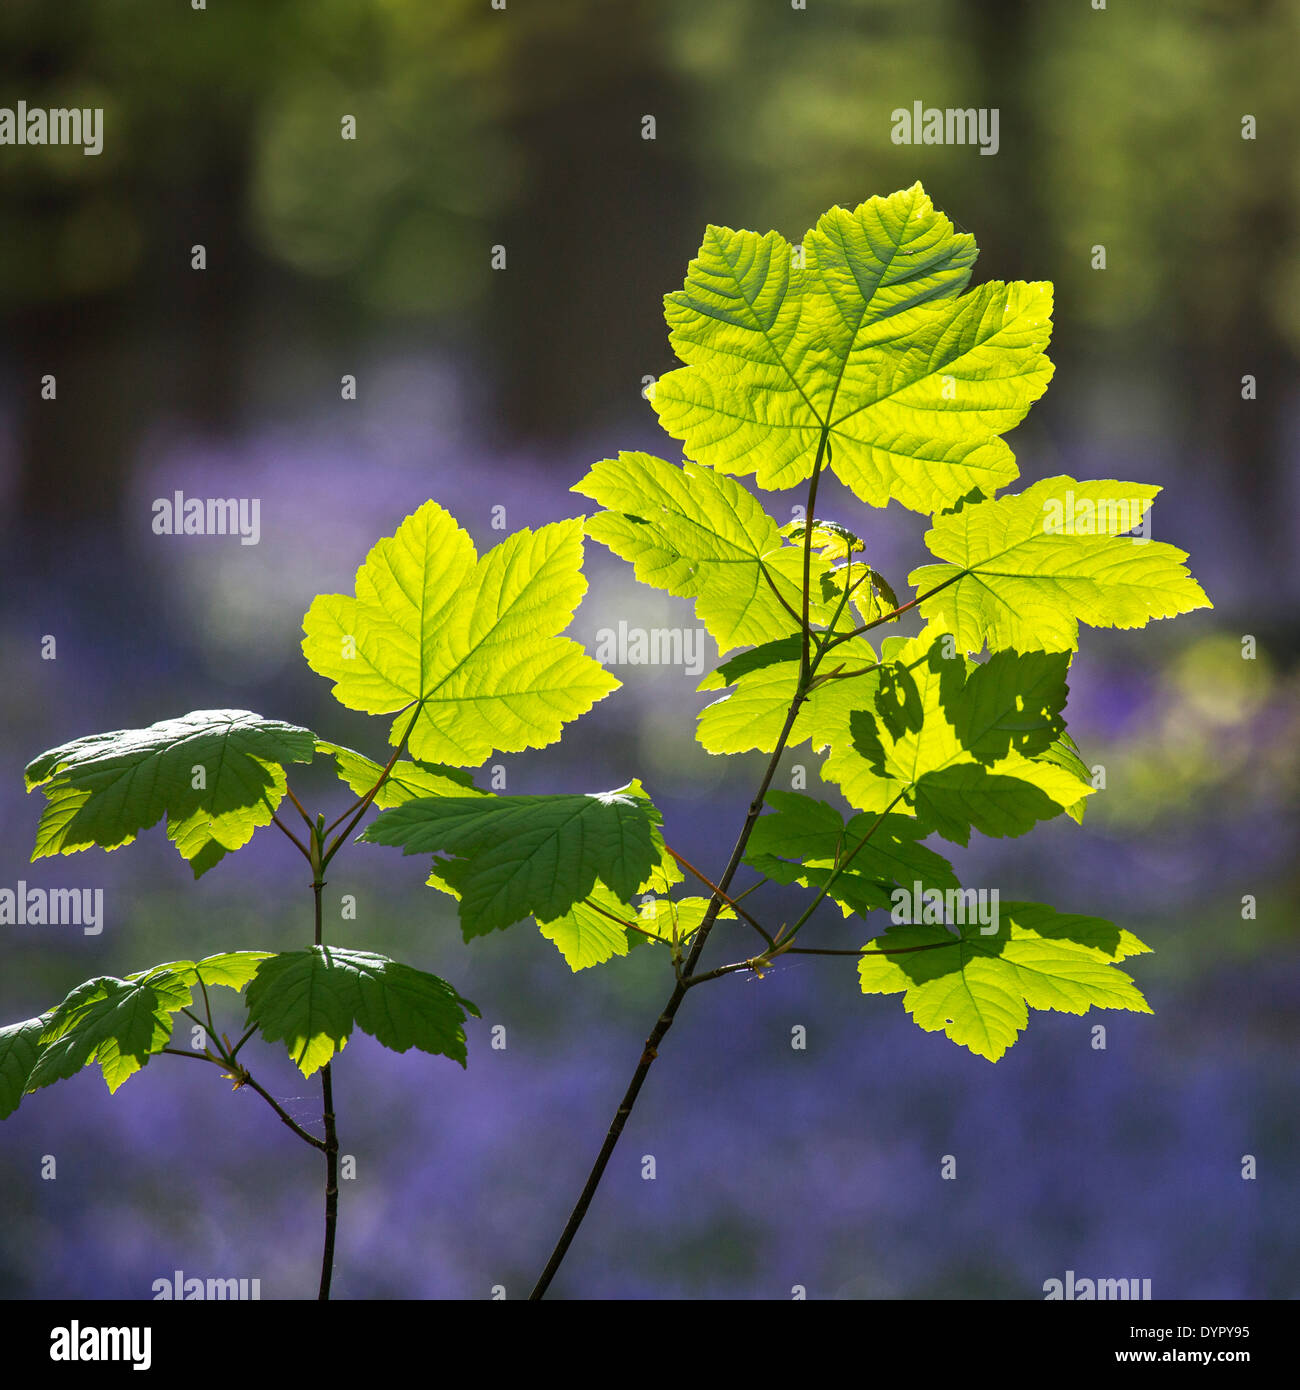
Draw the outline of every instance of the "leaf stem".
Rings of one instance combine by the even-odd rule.
[[[761,935],[769,946],[775,946],[775,941],[771,934],[744,909],[739,906],[738,900],[728,896],[724,890],[714,883],[688,860],[666,843],[665,848],[670,856],[720,898],[724,904],[732,909]]]
[[[783,725],[724,872],[718,880],[701,923],[694,936],[683,970],[676,970],[676,983],[645,1043],[641,1056],[577,1201],[547,1263],[530,1294],[530,1302],[543,1299],[585,1217],[661,1043],[690,987],[689,983],[733,879],[742,862],[745,850],[813,679],[829,644],[819,643],[815,655],[810,653],[810,630],[808,624],[812,524],[818,480],[827,442],[828,430],[822,430],[806,507],[802,635],[803,643],[800,678]]]
[[[271,816],[272,821],[300,851],[304,856],[310,860],[310,852],[305,844],[280,820],[273,810]]]
[[[774,595],[783,607],[798,624],[802,622],[800,615],[779,591],[767,567],[760,558],[759,563],[760,571],[770,587]]]
[[[811,673],[810,650],[812,643],[810,622],[811,572],[811,555],[815,508],[821,469],[829,437],[829,425],[824,425],[821,431],[810,484],[805,514],[801,635],[802,644],[801,657],[801,687]]]
[[[963,570],[956,573],[935,587],[873,620],[849,632],[830,638],[824,645],[823,650],[829,650],[844,642],[861,635],[886,622],[894,620],[940,592],[964,576],[968,572]]]
[[[233,1066],[233,1058],[229,1055],[219,1060],[208,1054],[165,1047],[161,1051],[168,1054],[201,1061],[240,1072],[239,1084],[249,1086],[267,1102],[283,1122],[301,1139],[315,1148],[324,1151],[325,1143],[300,1126],[266,1090],[244,1068]]]
[[[837,862],[811,903],[793,925],[778,935],[776,946],[777,955],[788,949],[788,945],[828,894],[831,886],[837,880],[860,851],[865,847],[884,820],[903,797],[906,789],[902,789],[893,799],[849,853]]]
[[[338,834],[327,851],[323,852],[322,867],[326,867],[354,829],[389,776],[405,747],[422,707],[421,703],[417,702],[411,718],[388,763],[384,766],[378,779],[357,804],[355,814],[345,829]],[[351,807],[326,828],[326,835],[342,820],[350,814]]]
[[[304,821],[308,828],[309,832],[313,827],[314,823],[309,815],[299,800],[286,780],[286,793]]]

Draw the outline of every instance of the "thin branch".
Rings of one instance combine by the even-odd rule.
[[[724,872],[718,880],[701,924],[695,934],[683,969],[676,969],[676,984],[645,1043],[642,1054],[577,1201],[545,1267],[529,1297],[532,1302],[543,1298],[583,1221],[662,1042],[689,988],[685,980],[695,969],[740,863],[798,716],[808,694],[808,685],[825,653],[826,645],[819,642],[816,654],[811,656],[807,618],[811,572],[811,526],[821,462],[828,437],[824,430],[810,487],[806,515],[803,603],[805,618],[802,628],[804,645],[800,679],[783,725]]]
[[[823,460],[829,440],[829,426],[823,426],[820,436],[811,479],[805,513],[802,600],[801,639],[802,643],[800,671],[802,689],[811,673],[811,645],[810,610],[811,588],[811,553],[816,501]]]
[[[799,614],[779,591],[766,565],[760,558],[759,563],[760,570],[776,598],[790,615],[798,623],[802,621]]]
[[[297,1124],[272,1096],[243,1068],[234,1068],[238,1074],[237,1087],[249,1086],[267,1102],[283,1122],[300,1138],[317,1149],[324,1150],[324,1143]],[[170,1055],[195,1059],[221,1067],[227,1074],[231,1073],[226,1061],[214,1057],[210,1054],[164,1047],[161,1051]]]
[[[319,1301],[329,1301],[337,1226],[338,1198],[338,1157],[339,1143],[336,1129],[332,1090],[331,1064],[327,1063],[320,1069],[325,1140],[320,1146],[326,1155],[327,1170],[325,1192],[325,1230],[319,1296]]]
[[[293,791],[291,786],[286,782],[286,793],[308,827],[310,832],[314,827],[314,822],[301,803]]]
[[[863,634],[884,623],[895,619],[918,606],[964,576],[968,572],[962,569],[938,585],[908,602],[849,632],[836,636],[825,643],[825,650],[829,650],[842,643]]]
[[[310,862],[310,852],[307,847],[278,817],[272,809],[271,820],[299,850]]]
[[[669,855],[707,887],[760,934],[770,947],[776,944],[772,935],[745,910],[739,906],[738,900],[728,896],[724,890],[714,883],[688,860],[666,843],[665,848]]]
[[[382,770],[378,779],[357,805],[356,812],[347,827],[339,833],[328,850],[324,852],[320,867],[326,867],[342,845],[351,834],[390,774],[405,747],[423,705],[417,703],[407,727],[388,762]],[[349,812],[344,812],[324,833],[329,833]]]
[[[283,1122],[299,1137],[316,1149],[324,1151],[325,1143],[300,1126],[254,1078],[244,1070],[241,1078],[242,1084],[249,1086],[267,1102]]]
[[[749,971],[761,975],[773,965],[771,959],[764,955],[719,967],[704,973],[685,977],[684,984],[689,988],[739,971]]]

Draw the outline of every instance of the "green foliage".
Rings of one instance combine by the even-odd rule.
[[[39,1054],[40,1039],[53,1014],[45,1014],[0,1029],[0,1119],[5,1118],[15,1110],[27,1088],[28,1081]]]
[[[166,814],[168,836],[199,877],[230,851],[245,845],[257,827],[269,824],[286,790],[284,763],[310,761],[315,737],[307,730],[239,710],[199,711],[138,730],[120,730],[77,739],[38,756],[26,769],[27,789],[43,788],[48,802],[38,826],[32,859],[77,851],[96,845],[108,851],[130,842]]]
[[[863,994],[903,993],[904,1008],[925,1031],[943,1031],[952,1040],[995,1063],[1027,1025],[1029,1007],[1078,1015],[1093,1007],[1148,1013],[1152,1012],[1128,975],[1114,968],[1114,963],[1149,948],[1102,918],[1059,914],[1040,903],[1001,903],[997,933],[982,935],[979,925],[965,924],[957,935],[941,923],[894,926],[866,948],[906,949],[907,954],[863,956],[858,967]]]
[[[897,648],[897,656],[862,677],[857,687],[861,708],[848,716],[848,744],[835,746],[822,772],[840,783],[849,801],[865,810],[883,811],[901,798],[931,828],[959,843],[967,844],[971,826],[993,836],[1020,835],[1040,820],[1053,817],[1091,790],[1058,764],[1035,759],[1063,729],[1061,714],[1066,698],[1066,655],[1000,652],[983,665],[944,655],[949,640],[928,630]]]
[[[587,533],[633,564],[637,578],[676,596],[694,598],[698,616],[722,652],[782,637],[790,630],[790,607],[797,610],[802,600],[803,548],[787,543],[776,523],[749,492],[729,478],[689,463],[679,467],[644,453],[625,453],[595,465],[586,478],[572,489],[607,507],[587,524]],[[819,555],[812,572],[818,581],[830,568]],[[815,616],[824,621],[830,605],[819,601]]]
[[[477,788],[470,774],[459,768],[399,759],[382,782],[383,767],[378,763],[360,753],[318,739],[315,750],[334,761],[340,779],[357,795],[365,795],[373,786],[379,786],[372,803],[381,808],[389,808],[419,797],[442,796],[489,795]]]
[[[511,925],[533,914],[542,922],[553,922],[592,892],[598,879],[623,901],[637,893],[658,861],[657,828],[661,818],[636,781],[616,791],[583,795],[462,797],[437,797],[412,800],[383,813],[361,837],[372,842],[401,847],[405,853],[445,853],[452,856],[448,866],[438,865],[458,894],[461,928],[466,939]]]
[[[1014,457],[999,436],[1017,425],[1051,379],[1052,367],[1043,354],[1050,334],[1051,286],[992,282],[962,295],[977,253],[972,236],[958,234],[917,184],[908,190],[824,215],[802,240],[803,266],[784,237],[710,226],[682,290],[665,298],[672,348],[687,365],[662,377],[654,388],[653,404],[666,431],[683,442],[689,457],[722,473],[754,474],[761,488],[788,488],[811,476],[824,448],[834,473],[866,504],[881,508],[892,498],[924,514],[952,504],[976,488],[991,493],[1018,476]]]
[[[993,283],[968,289],[976,244],[937,211],[920,186],[824,215],[796,249],[780,236],[710,226],[682,290],[665,298],[671,345],[684,365],[659,379],[652,398],[662,425],[686,447],[682,466],[632,452],[597,465],[577,489],[608,509],[587,521],[587,533],[633,563],[638,579],[695,601],[697,613],[728,657],[698,688],[726,692],[699,713],[697,739],[710,754],[771,753],[807,746],[826,755],[819,771],[859,813],[846,822],[832,806],[805,795],[765,791],[770,810],[749,829],[742,862],[765,879],[814,892],[805,914],[770,940],[763,960],[784,953],[825,897],[849,917],[891,907],[898,888],[957,889],[951,866],[921,842],[934,833],[965,846],[972,832],[1015,837],[1064,812],[1078,821],[1093,790],[1091,773],[1065,727],[1066,677],[1080,623],[1127,628],[1210,605],[1173,546],[1148,538],[1152,485],[1053,478],[1000,498],[1019,470],[1004,439],[1049,382],[1050,285]],[[1016,1036],[1026,1007],[1146,1007],[1115,959],[1047,930],[1045,912],[1023,908],[1002,943],[899,924],[905,942],[928,931],[927,951],[862,960],[863,989],[917,976],[907,1000],[913,1015],[995,1060]],[[865,552],[866,518],[812,515],[820,472],[831,471],[871,508],[896,500],[931,518],[925,541],[938,560],[911,573],[915,597],[902,601]],[[811,480],[806,514],[779,528],[736,478],[748,474],[774,490]],[[927,624],[915,638],[886,637],[876,652],[866,634],[915,608]],[[942,981],[990,996],[951,1026]],[[1039,963],[1055,984],[1029,982]]]
[[[290,1055],[305,1076],[310,1076],[344,1047],[354,1025],[397,1053],[415,1047],[427,1053],[444,1055],[465,1066],[466,1048],[463,1026],[466,1013],[479,1017],[477,1006],[462,998],[441,978],[373,953],[319,945],[274,956],[262,963],[248,989],[248,1015],[265,1040],[286,1042]]]
[[[1159,487],[1108,480],[1082,483],[1065,476],[1044,480],[1021,494],[982,502],[936,518],[925,538],[929,550],[948,563],[918,567],[908,579],[920,591],[944,588],[921,605],[921,613],[953,633],[961,651],[979,652],[987,641],[989,649],[1072,651],[1078,646],[1078,622],[1100,627],[1130,628],[1212,605],[1182,564],[1188,555],[1168,544],[1122,534],[1141,524]],[[1049,529],[1067,524],[1072,518],[1075,530]]]
[[[0,1111],[11,1113],[22,1094],[70,1077],[96,1062],[111,1093],[169,1043],[176,1013],[191,1006],[195,987],[220,985],[240,991],[269,955],[249,951],[217,954],[200,961],[175,961],[121,978],[103,976],[90,979],[72,990],[53,1011],[0,1033]]]
[[[389,743],[400,745],[404,732],[414,759],[464,767],[480,765],[492,752],[544,747],[559,738],[564,724],[585,712],[619,685],[572,640],[556,635],[567,625],[584,592],[581,521],[569,521],[517,532],[479,559],[470,537],[446,511],[430,500],[373,548],[356,576],[355,597],[335,594],[316,597],[305,616],[303,650],[312,669],[334,681],[334,696],[347,707],[375,714],[400,713],[392,727]]]
[[[827,886],[829,896],[840,905],[845,916],[890,906],[894,885],[921,882],[925,887],[954,888],[959,885],[949,862],[919,842],[930,831],[907,815],[856,815],[846,825],[840,813],[827,803],[797,793],[769,792],[767,799],[775,811],[759,819],[750,838],[745,863],[766,877],[784,884],[798,883],[806,887]],[[857,844],[863,845],[849,866],[831,874]]]
[[[1062,813],[1079,820],[1095,786],[1064,721],[1079,624],[1128,629],[1211,605],[1174,546],[1149,538],[1153,485],[1053,477],[999,497],[1020,471],[1005,439],[1050,381],[1051,286],[1039,283],[969,285],[976,250],[917,186],[822,216],[797,249],[780,236],[710,226],[682,290],[665,299],[671,343],[683,365],[658,380],[652,402],[667,432],[686,446],[681,464],[636,451],[597,462],[573,490],[598,505],[597,514],[517,532],[480,557],[465,529],[431,500],[370,549],[350,593],[317,596],[304,618],[303,655],[345,707],[390,719],[388,762],[241,710],[208,711],[62,744],[29,765],[26,785],[46,793],[33,857],[123,845],[166,816],[168,835],[198,875],[273,822],[311,865],[314,944],[279,954],[243,950],[85,981],[52,1010],[0,1030],[0,1118],[26,1094],[97,1063],[111,1092],[164,1049],[201,1057],[261,1095],[290,1129],[327,1156],[327,1252],[338,1193],[331,1062],[357,1028],[387,1047],[467,1060],[465,1021],[479,1010],[436,975],[370,952],[321,942],[324,872],[373,809],[360,840],[430,857],[429,886],[453,896],[466,940],[532,919],[575,973],[652,943],[672,965],[674,988],[641,1057],[639,1079],[691,987],[807,951],[855,957],[863,994],[899,993],[916,1024],[996,1062],[1027,1025],[1029,1010],[1150,1009],[1119,963],[1148,949],[1115,924],[1018,901],[969,916],[983,900],[925,840],[1017,836]],[[584,533],[632,564],[637,580],[690,601],[725,659],[698,686],[718,696],[698,714],[697,740],[710,755],[765,754],[768,762],[718,883],[665,842],[661,816],[639,781],[598,794],[500,795],[481,789],[468,772],[495,754],[543,748],[620,684],[564,632],[583,596]],[[305,1077],[321,1070],[323,1139],[308,1132],[253,1078],[238,1054],[253,1035],[284,1046]],[[894,500],[930,519],[924,542],[938,562],[913,570],[902,602],[872,551],[872,509]],[[287,765],[325,758],[356,800],[333,820],[309,813],[288,786]],[[824,903],[847,919],[887,910],[892,923],[859,950],[796,944]],[[853,808],[772,787],[785,752],[825,753],[819,772]],[[208,988],[244,990],[248,1024],[237,1044],[215,1028]],[[777,490],[808,482],[805,505],[782,526],[738,478]],[[710,970],[698,961],[718,921],[758,952]],[[760,892],[770,882],[809,894],[801,914],[776,926]],[[816,510],[822,473],[838,476],[855,499],[845,521]],[[168,1048],[178,1012],[197,1024],[195,990],[206,1018],[202,1050]],[[920,617],[914,636],[869,634]],[[689,873],[694,895],[672,896]]]

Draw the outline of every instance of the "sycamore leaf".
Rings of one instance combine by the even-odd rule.
[[[981,666],[958,656],[946,657],[947,637],[929,630],[892,649],[894,658],[856,681],[859,707],[847,714],[847,739],[843,722],[826,733],[832,748],[821,775],[838,783],[851,803],[867,811],[884,811],[901,796],[923,822],[950,840],[966,844],[972,826],[991,836],[1023,835],[1039,820],[1055,816],[1089,792],[1068,769],[1036,759],[1063,729],[1061,714],[1067,695],[1065,654],[1002,652]]]
[[[39,822],[32,859],[78,851],[96,845],[108,851],[127,843],[166,815],[168,835],[198,876],[229,851],[242,847],[258,827],[268,824],[286,789],[282,763],[310,761],[315,737],[307,730],[240,710],[198,711],[137,730],[120,730],[77,739],[38,756],[26,769],[27,790],[42,787],[48,802]]]
[[[790,647],[775,645],[744,654],[714,672],[701,683],[700,690],[714,688],[724,680],[733,682],[727,694],[699,712],[696,740],[711,754],[726,754],[752,750],[771,751],[776,744],[798,685],[800,670],[797,643]],[[815,746],[825,746],[824,732],[831,727],[847,729],[849,716],[863,701],[862,675],[846,675],[813,687],[798,714],[787,743],[790,748],[811,739]],[[863,672],[876,664],[875,651],[860,637],[842,643],[824,664],[823,671]]]
[[[647,880],[659,859],[657,828],[660,818],[638,781],[616,791],[578,795],[421,798],[382,812],[361,837],[365,841],[402,847],[404,853],[446,853],[455,857],[449,886],[460,895],[459,914],[465,939],[513,924],[531,915],[544,922],[552,921],[590,894],[599,878],[624,902]]]
[[[54,1010],[43,1016],[45,1025],[23,1089],[34,1090],[70,1076],[97,1061],[111,1093],[169,1043],[173,1027],[172,1015],[193,1003],[193,991],[198,984],[229,987],[238,991],[253,978],[268,952],[239,951],[216,954],[200,961],[184,960],[166,963],[119,978],[98,976],[76,987]]]
[[[914,510],[931,513],[978,488],[989,494],[1018,475],[1011,451],[999,436],[1017,425],[1048,383],[1053,369],[1043,353],[1050,335],[1051,291],[1047,284],[989,283],[962,296],[977,251],[971,236],[956,233],[919,184],[886,198],[873,198],[853,211],[833,207],[804,238],[802,268],[785,238],[710,226],[682,290],[665,298],[671,345],[685,366],[660,378],[651,397],[663,427],[700,463],[729,474],[756,473],[759,486],[781,490],[809,478],[823,437],[831,470],[866,504],[883,507],[892,497]]]
[[[863,540],[839,522],[823,519],[813,519],[810,546],[817,551],[830,552],[832,558],[838,559],[845,558],[863,548]],[[781,535],[802,547],[809,528],[806,519],[797,519],[781,527]]]
[[[29,1088],[29,1078],[38,1056],[40,1040],[52,1016],[51,1012],[0,1029],[0,1119],[5,1118],[17,1108],[23,1095]]]
[[[721,689],[735,684],[746,674],[779,664],[800,661],[802,647],[802,636],[796,633],[783,638],[770,641],[749,649],[721,664],[701,681],[696,689],[702,692]]]
[[[739,645],[759,644],[788,634],[795,621],[781,600],[796,612],[801,612],[803,548],[786,543],[774,520],[741,484],[690,462],[679,467],[644,453],[626,453],[598,463],[573,490],[608,508],[587,521],[587,533],[633,564],[636,577],[673,595],[694,599],[698,616],[723,653]],[[812,559],[813,593],[830,566],[819,554]],[[829,621],[827,605],[819,601],[810,608],[813,621]]]
[[[283,1041],[303,1076],[310,1076],[345,1046],[354,1025],[397,1053],[415,1047],[427,1053],[446,1056],[464,1066],[467,1058],[463,1026],[467,1012],[478,1018],[479,1010],[439,977],[373,953],[319,945],[273,956],[261,965],[247,995],[248,1015],[267,1042]]]
[[[206,986],[219,985],[239,991],[255,976],[262,961],[270,958],[271,952],[244,950],[213,955],[198,961],[184,960],[166,963],[148,970],[131,974],[124,977],[128,982],[146,979],[156,971],[165,971],[192,988],[201,982]]]
[[[379,541],[356,574],[355,597],[335,594],[316,597],[304,618],[304,652],[311,669],[334,681],[333,694],[347,707],[375,714],[397,713],[389,738],[396,745],[413,719],[408,746],[415,761],[467,767],[480,764],[493,752],[543,747],[558,740],[563,728],[620,684],[570,639],[559,636],[587,588],[582,573],[582,520],[575,519],[515,533],[479,559],[470,538],[447,512],[430,500],[402,522],[394,536]]]
[[[890,906],[893,885],[954,888],[959,885],[949,862],[919,842],[930,830],[910,816],[862,814],[851,817],[847,824],[831,805],[797,793],[770,791],[766,797],[773,810],[757,819],[749,843],[744,862],[765,876],[783,884],[798,883],[806,887],[820,887],[831,879],[832,870],[851,852],[853,857],[833,880],[827,894],[842,907],[845,916]]]
[[[625,904],[599,882],[587,897],[573,904],[568,911],[549,921],[538,920],[541,935],[554,943],[573,972],[628,954],[630,945],[628,929],[621,923],[635,920],[636,912]]]
[[[686,942],[702,922],[709,902],[707,898],[651,899],[634,908],[623,903],[599,883],[591,895],[572,907],[566,915],[549,922],[538,922],[542,935],[554,943],[574,972],[627,954],[630,948],[652,937],[664,943],[671,943],[675,936],[681,942]],[[733,918],[735,913],[724,905],[718,914],[718,918]]]
[[[598,880],[591,891],[562,914],[550,920],[537,919],[540,933],[555,944],[573,972],[627,954],[630,948],[647,941],[646,931],[656,931],[662,900],[657,895],[666,895],[685,875],[667,851],[656,828],[654,838],[660,858],[636,891],[639,906],[632,906]],[[435,872],[428,882],[457,897],[461,895],[435,861]],[[450,866],[464,861],[443,861]],[[450,878],[457,878],[454,868]]]
[[[902,954],[863,956],[857,969],[864,994],[903,993],[904,1007],[923,1030],[944,1032],[955,1042],[995,1063],[1028,1024],[1028,1008],[1082,1014],[1092,1007],[1152,1012],[1130,976],[1116,969],[1113,963],[1148,949],[1132,935],[1101,919],[1061,914],[1039,903],[1000,903],[997,933],[984,936],[978,923],[966,923],[955,930],[943,925],[895,925],[863,949],[894,949],[932,945],[936,948]]]
[[[1035,760],[1051,764],[1066,771],[1082,784],[1080,799],[1065,807],[1066,814],[1082,825],[1087,803],[1083,787],[1093,791],[1092,771],[1082,760],[1077,745],[1068,733],[1063,731],[1046,749],[1036,755]]]
[[[908,577],[920,594],[946,585],[919,606],[931,625],[949,630],[964,653],[999,649],[1071,651],[1077,647],[1079,622],[1098,627],[1130,628],[1212,605],[1183,565],[1186,553],[1169,544],[1121,534],[1141,524],[1159,487],[1109,480],[1082,482],[1064,475],[1039,482],[1020,494],[975,503],[936,518],[924,541],[931,552],[947,563],[921,566]]]
[[[192,984],[171,966],[160,966],[131,981],[109,977],[96,977],[75,988],[54,1011],[41,1039],[40,1052],[27,1082],[32,1090],[72,1076],[92,1062],[98,1063],[110,1092],[115,1092],[124,1081],[148,1062],[149,1058],[168,1044],[173,1028],[172,1015],[192,1002]]]
[[[444,795],[489,795],[475,786],[472,776],[462,769],[401,759],[396,763],[373,800],[373,804],[383,810],[417,798]],[[383,769],[381,764],[343,746],[317,740],[316,751],[332,759],[341,780],[358,796],[364,796],[378,781]]]

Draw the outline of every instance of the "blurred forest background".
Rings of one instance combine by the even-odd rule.
[[[978,842],[955,860],[962,880],[1113,917],[1156,948],[1133,967],[1156,1015],[1033,1015],[1027,1035],[997,1068],[913,1027],[896,999],[862,999],[849,966],[815,961],[712,987],[682,1011],[555,1295],[825,1297],[1037,1297],[1052,1276],[1151,1277],[1157,1297],[1295,1297],[1300,1291],[1296,1079],[1300,600],[1298,6],[1293,0],[1189,0],[1180,4],[1009,0],[588,0],[213,0],[199,13],[181,0],[7,0],[0,14],[0,105],[104,107],[105,151],[0,147],[0,632],[8,677],[0,688],[0,885],[104,887],[107,928],[0,927],[0,1020],[39,1013],[83,978],[218,949],[301,945],[310,926],[301,866],[271,830],[197,884],[157,829],[119,853],[26,863],[39,806],[21,793],[27,759],[67,738],[227,704],[294,721],[376,754],[386,729],[336,706],[299,654],[300,618],[315,592],[346,590],[369,545],[432,495],[488,546],[495,504],[513,529],[581,512],[569,485],[619,447],[679,457],[640,392],[672,363],[661,311],[710,221],[800,236],[823,210],[920,181],[982,248],[974,279],[1051,279],[1057,287],[1054,384],[1011,440],[1026,482],[1057,472],[1162,483],[1153,535],[1184,547],[1216,608],[1137,633],[1085,632],[1071,678],[1071,731],[1108,778],[1082,829],[1057,821],[1024,840]],[[342,1146],[359,1164],[342,1197],[337,1297],[523,1297],[550,1251],[668,986],[649,950],[571,978],[554,948],[526,924],[467,947],[415,863],[368,845],[341,854],[330,889],[358,895],[359,916],[326,934],[436,970],[482,1006],[467,1070],[355,1036],[335,1068]],[[319,1258],[320,1166],[256,1100],[160,1057],[111,1101],[95,1070],[31,1098],[0,1129],[0,1296],[146,1297],[159,1276],[261,1277],[264,1298],[310,1295]],[[640,774],[696,863],[721,864],[753,787],[755,764],[720,765],[692,743],[695,680],[677,669],[622,667],[623,688],[551,750],[505,759],[511,791],[601,789]],[[571,631],[590,646],[599,627],[694,622],[593,545],[590,594]],[[261,498],[262,542],[154,536],[150,502],[175,492]],[[1000,150],[891,144],[891,110],[917,102],[1000,109]],[[896,507],[873,514],[831,489],[826,510],[861,533],[896,586],[920,555],[921,519]],[[305,1124],[319,1120],[318,1088],[259,1043],[249,1065]],[[292,777],[332,818],[347,799],[320,771]]]

